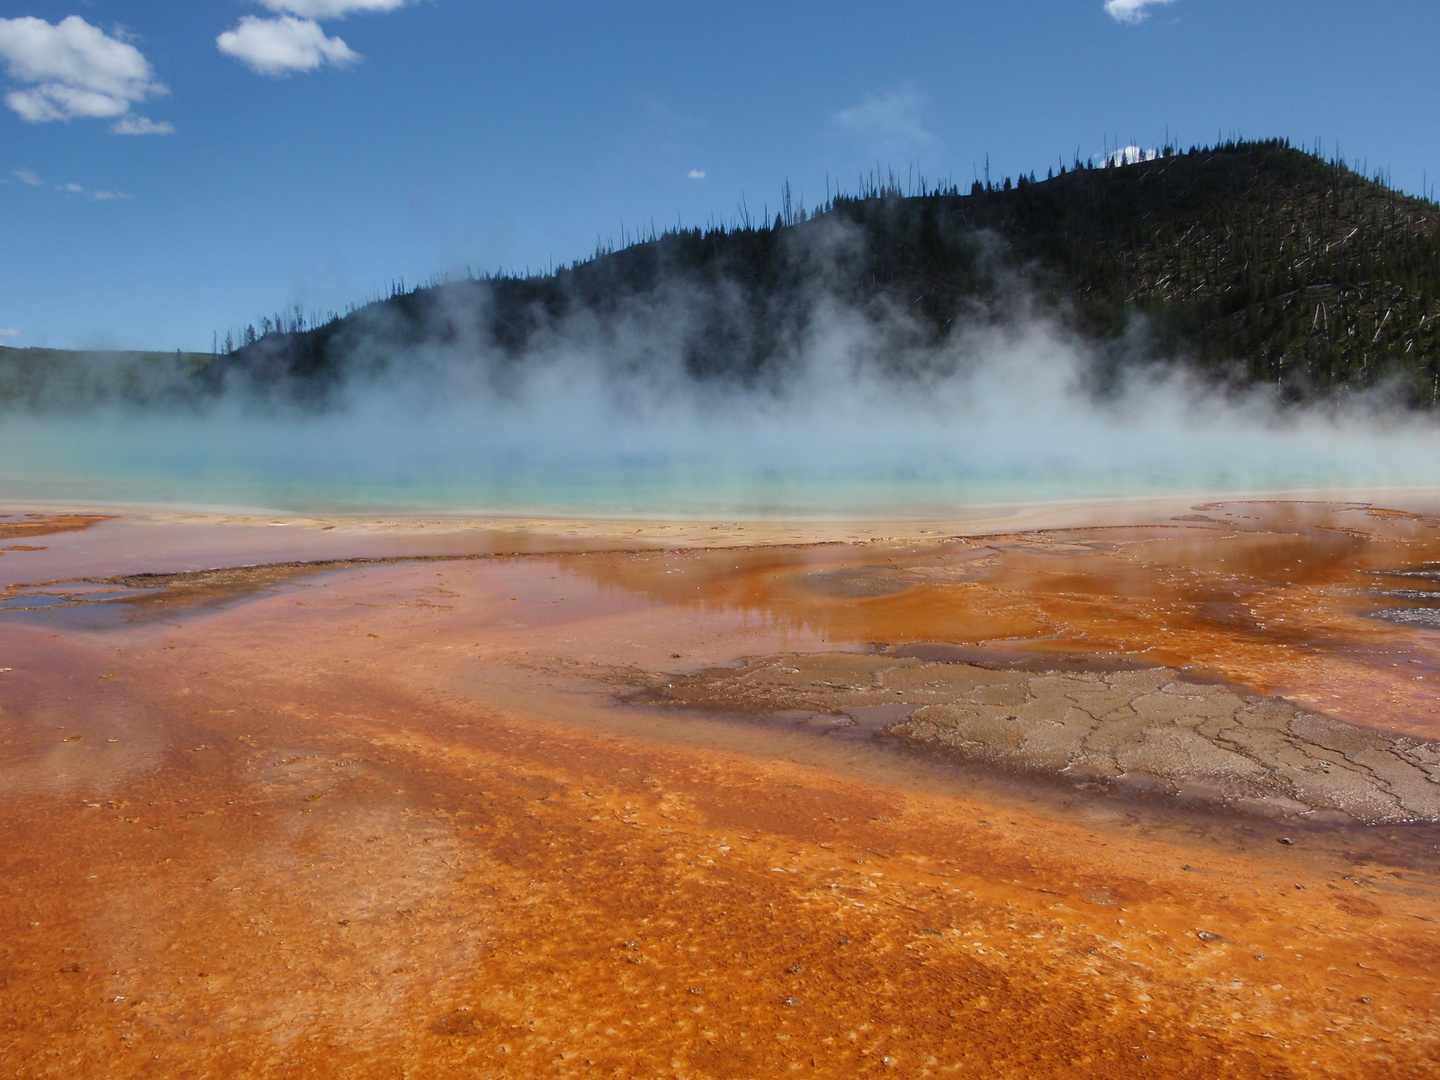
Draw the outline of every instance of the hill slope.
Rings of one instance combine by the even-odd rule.
[[[1277,143],[1256,143],[1181,155],[1114,169],[1088,170],[965,201],[968,219],[1004,234],[1014,248],[1057,270],[1056,288],[1075,299],[1084,327],[1102,335],[1119,333],[1126,317],[1140,311],[1152,318],[1167,354],[1190,355],[1211,369],[1236,362],[1247,382],[1275,382],[1297,393],[1328,393],[1338,388],[1368,386],[1389,375],[1408,379],[1416,403],[1436,404],[1437,295],[1440,291],[1440,210],[1432,203],[1400,195],[1343,167]]]
[[[1393,384],[1410,405],[1429,409],[1440,403],[1440,208],[1276,140],[1191,150],[1121,167],[1063,169],[1058,176],[904,196],[891,185],[834,200],[815,215],[787,207],[772,223],[671,232],[546,274],[459,281],[397,293],[311,330],[255,334],[164,394],[194,397],[229,388],[322,405],[350,381],[400,373],[465,369],[492,383],[560,354],[602,356],[609,371],[636,375],[669,364],[691,379],[765,386],[782,382],[799,354],[842,315],[864,331],[870,362],[903,377],[955,363],[956,344],[973,328],[1014,323],[1039,310],[1090,345],[1092,384],[1100,390],[1129,364],[1178,363],[1228,385],[1269,385],[1281,400],[1332,399],[1382,383]],[[153,383],[131,378],[126,396],[153,394]],[[0,398],[14,399],[13,379],[0,378]]]
[[[904,197],[891,189],[837,199],[815,216],[789,212],[767,226],[673,232],[547,275],[459,282],[401,294],[305,334],[271,334],[221,361],[212,373],[243,371],[260,384],[284,382],[307,396],[319,395],[359,367],[383,366],[413,347],[427,345],[492,352],[514,362],[582,316],[593,323],[635,318],[642,307],[658,320],[682,309],[685,326],[675,339],[689,371],[698,378],[771,379],[815,320],[818,292],[879,322],[904,314],[904,341],[940,342],[958,327],[1014,316],[1017,298],[1031,297],[1100,348],[1101,367],[1140,357],[1187,363],[1229,382],[1271,384],[1284,398],[1332,397],[1386,380],[1399,381],[1412,405],[1434,406],[1440,393],[1437,304],[1440,287],[1440,210],[1432,203],[1403,196],[1340,165],[1271,141],[1231,144],[1119,167],[1070,169],[1053,178]]]
[[[200,385],[195,376],[215,360],[210,353],[118,351],[83,351],[0,346],[0,404],[44,411],[116,402],[142,405],[195,399]]]

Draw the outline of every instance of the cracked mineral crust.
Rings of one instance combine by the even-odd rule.
[[[1440,745],[1357,725],[1221,682],[1201,681],[1168,667],[1113,671],[1035,671],[877,654],[818,653],[758,657],[738,668],[712,670],[671,680],[646,695],[653,701],[746,713],[782,713],[832,730],[839,723],[860,724],[909,743],[1024,772],[1052,774],[1134,790],[1170,792],[1252,813],[1283,816],[1332,810],[1366,823],[1440,820]]]

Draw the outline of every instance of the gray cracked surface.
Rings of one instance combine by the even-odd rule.
[[[1440,820],[1440,744],[1363,727],[1231,685],[1196,681],[1171,668],[1096,672],[999,670],[982,666],[879,654],[783,654],[756,658],[744,666],[671,679],[646,695],[653,701],[745,712],[786,713],[790,719],[831,729],[857,725],[968,759],[1132,790],[1174,794],[1271,817],[1334,811],[1366,823]]]

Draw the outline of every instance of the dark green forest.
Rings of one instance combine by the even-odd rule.
[[[38,411],[59,411],[123,402],[139,405],[189,404],[204,396],[205,379],[200,374],[218,359],[212,353],[117,351],[84,351],[0,346],[0,407],[16,407]]]
[[[1440,209],[1432,202],[1401,195],[1385,184],[1277,141],[1233,144],[1110,169],[1088,169],[957,200],[938,200],[946,209],[1004,237],[1012,251],[1047,268],[1049,293],[1072,304],[1078,327],[1097,338],[1114,338],[1139,314],[1147,318],[1161,354],[1249,383],[1270,383],[1295,396],[1324,395],[1398,378],[1416,405],[1435,406],[1440,359],[1437,353],[1436,299],[1440,292]]]
[[[663,322],[683,310],[683,325],[667,340],[693,378],[761,384],[780,377],[811,322],[836,303],[884,327],[895,358],[922,354],[968,326],[1017,320],[1039,311],[1091,346],[1097,393],[1131,364],[1180,364],[1221,385],[1270,388],[1280,401],[1333,400],[1382,384],[1412,407],[1431,409],[1440,401],[1437,300],[1440,290],[1440,206],[1278,139],[1161,152],[1154,160],[1117,166],[1060,165],[1046,175],[934,188],[871,176],[854,195],[836,196],[809,212],[784,193],[777,214],[709,228],[670,230],[544,274],[504,274],[391,289],[388,296],[309,329],[297,313],[283,314],[230,338],[208,363],[184,363],[189,392],[200,396],[237,386],[321,403],[350,377],[405,368],[424,348],[490,365],[524,366],[536,349],[584,326],[592,343],[618,342],[621,320]],[[9,393],[12,363],[0,354],[0,395]]]
[[[1286,400],[1330,398],[1387,381],[1414,406],[1435,407],[1440,390],[1436,297],[1440,294],[1440,208],[1332,161],[1272,139],[1166,152],[1155,160],[1110,167],[1062,166],[1048,175],[907,194],[895,183],[872,180],[856,195],[835,197],[813,214],[784,200],[775,219],[723,227],[671,231],[544,275],[494,277],[403,291],[311,331],[271,333],[239,349],[219,365],[321,385],[341,377],[378,325],[391,349],[422,343],[474,342],[519,360],[539,335],[581,310],[603,316],[679,282],[714,298],[687,344],[686,363],[699,378],[764,379],[811,317],[816,289],[881,319],[904,311],[914,334],[935,343],[967,320],[1012,318],[1020,298],[1044,308],[1098,348],[1101,363],[1164,362],[1186,364],[1231,385],[1269,384]],[[849,224],[848,240],[832,237],[835,223]]]

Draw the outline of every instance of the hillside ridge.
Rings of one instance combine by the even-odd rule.
[[[233,388],[325,406],[349,380],[396,373],[442,353],[450,364],[473,362],[498,378],[562,341],[619,354],[615,366],[631,372],[667,353],[695,380],[778,384],[825,313],[846,309],[876,329],[876,354],[923,367],[962,331],[1019,320],[1040,312],[1089,347],[1092,389],[1100,391],[1136,364],[1178,365],[1222,386],[1269,389],[1281,401],[1337,400],[1381,385],[1411,407],[1436,408],[1440,397],[1440,207],[1277,139],[1162,152],[1149,161],[1071,167],[1003,182],[903,192],[894,180],[869,180],[858,194],[836,196],[812,214],[785,197],[774,220],[668,231],[543,274],[469,278],[404,289],[313,328],[285,315],[248,330],[205,364],[190,358],[128,364],[123,398],[145,397],[172,375],[183,383],[165,393],[199,398]],[[0,352],[0,400],[45,400],[35,376],[16,377],[18,349]]]
[[[807,290],[819,280],[844,302],[874,315],[903,309],[921,336],[937,342],[959,325],[1006,317],[1017,286],[1117,364],[1137,358],[1182,364],[1232,385],[1269,384],[1285,400],[1338,397],[1391,381],[1411,406],[1434,407],[1439,399],[1440,208],[1279,140],[1190,149],[1120,166],[1063,168],[1059,175],[909,195],[881,183],[856,196],[838,196],[813,216],[786,206],[771,223],[673,231],[544,275],[498,277],[405,291],[314,331],[270,335],[238,351],[234,363],[267,381],[287,376],[315,386],[337,377],[355,359],[357,323],[369,335],[382,308],[389,345],[472,342],[517,358],[542,334],[582,310],[604,318],[630,298],[658,295],[668,282],[725,292],[733,310],[710,309],[687,347],[686,366],[699,378],[764,379],[804,328]],[[862,242],[818,255],[804,241],[839,222],[853,227]],[[466,290],[485,292],[472,326],[456,320]]]

